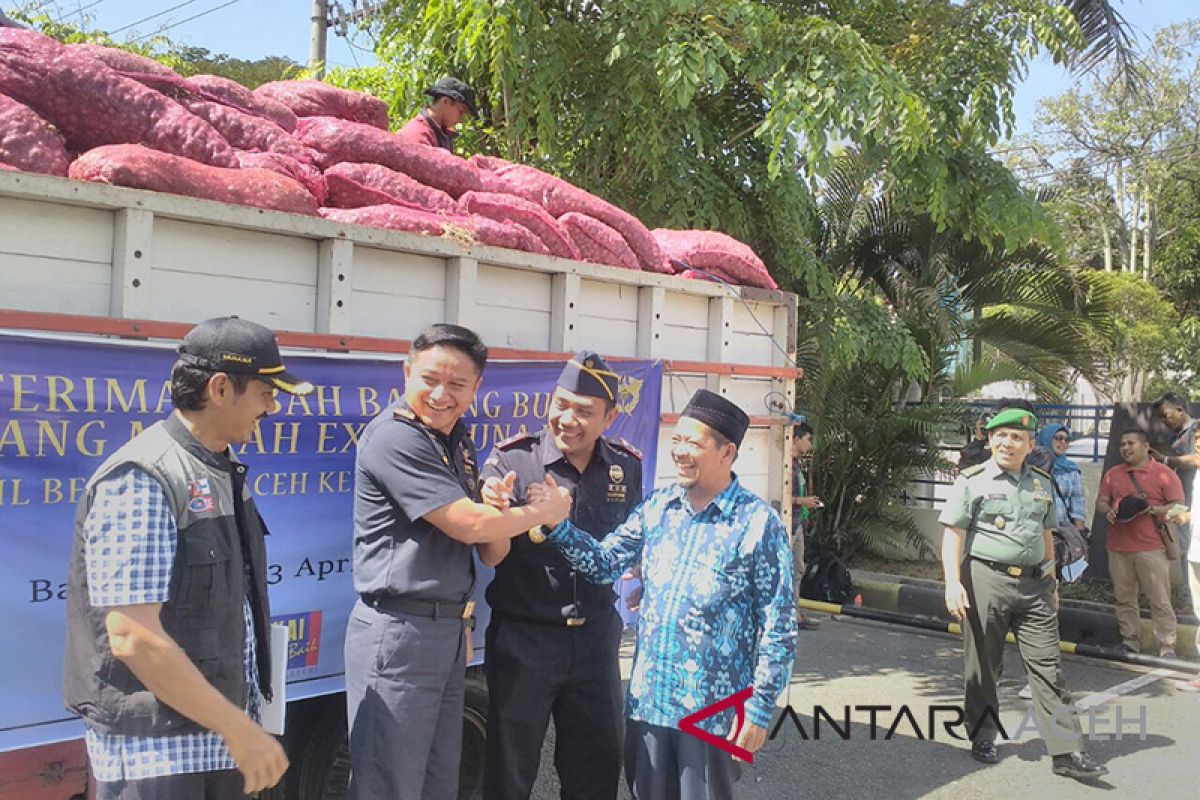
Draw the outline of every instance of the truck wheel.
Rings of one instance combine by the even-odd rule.
[[[488,696],[486,684],[481,675],[469,675],[466,679],[463,720],[463,737],[458,800],[477,800],[482,797],[483,775],[486,750],[486,724],[488,705]]]
[[[341,721],[345,719],[344,704],[338,704],[340,709],[328,709],[327,713],[313,714],[306,719],[312,731],[292,760],[292,773],[287,778],[286,800],[342,800],[346,797],[350,770],[348,733]],[[462,754],[458,800],[477,800],[482,797],[483,773],[486,744],[487,689],[482,677],[468,676],[465,687]],[[278,793],[279,800],[283,800],[284,794]],[[330,724],[331,718],[339,724]],[[273,799],[276,795],[264,795]]]

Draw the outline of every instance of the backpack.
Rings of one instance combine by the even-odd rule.
[[[840,605],[850,602],[852,589],[852,579],[850,571],[843,560],[831,554],[823,554],[809,563],[800,583],[800,594],[803,598]]]

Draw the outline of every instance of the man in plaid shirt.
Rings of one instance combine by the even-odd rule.
[[[261,325],[231,317],[202,322],[185,337],[170,380],[174,413],[117,450],[93,475],[79,509],[69,582],[68,633],[64,693],[67,705],[86,721],[86,749],[100,800],[220,800],[240,798],[277,784],[288,766],[281,745],[258,725],[261,698],[270,696],[264,530],[245,483],[246,467],[235,460],[230,445],[249,441],[258,422],[276,409],[275,389],[302,395],[313,389],[285,371],[273,334]]]

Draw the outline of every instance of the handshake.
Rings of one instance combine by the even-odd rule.
[[[547,474],[543,482],[535,482],[527,487],[525,502],[521,504],[514,495],[516,472],[509,471],[503,478],[491,477],[485,481],[481,491],[481,496],[484,503],[501,510],[508,509],[514,505],[523,505],[536,513],[538,524],[547,529],[553,529],[569,516],[572,503],[571,491],[565,487],[558,486],[552,475]],[[532,529],[529,536],[535,537]]]

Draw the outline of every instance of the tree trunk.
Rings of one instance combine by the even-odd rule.
[[[1113,272],[1113,251],[1111,234],[1107,224],[1102,220],[1100,225],[1103,239],[1104,268],[1106,272]]]
[[[1135,193],[1132,199],[1132,206],[1130,219],[1131,223],[1130,240],[1130,247],[1127,267],[1130,273],[1136,273],[1138,260],[1137,257],[1138,252],[1139,236],[1138,226],[1140,211],[1139,197]]]
[[[1143,263],[1142,270],[1144,280],[1149,281],[1151,276],[1155,219],[1155,208],[1148,195],[1144,200],[1145,214],[1143,249]]]

